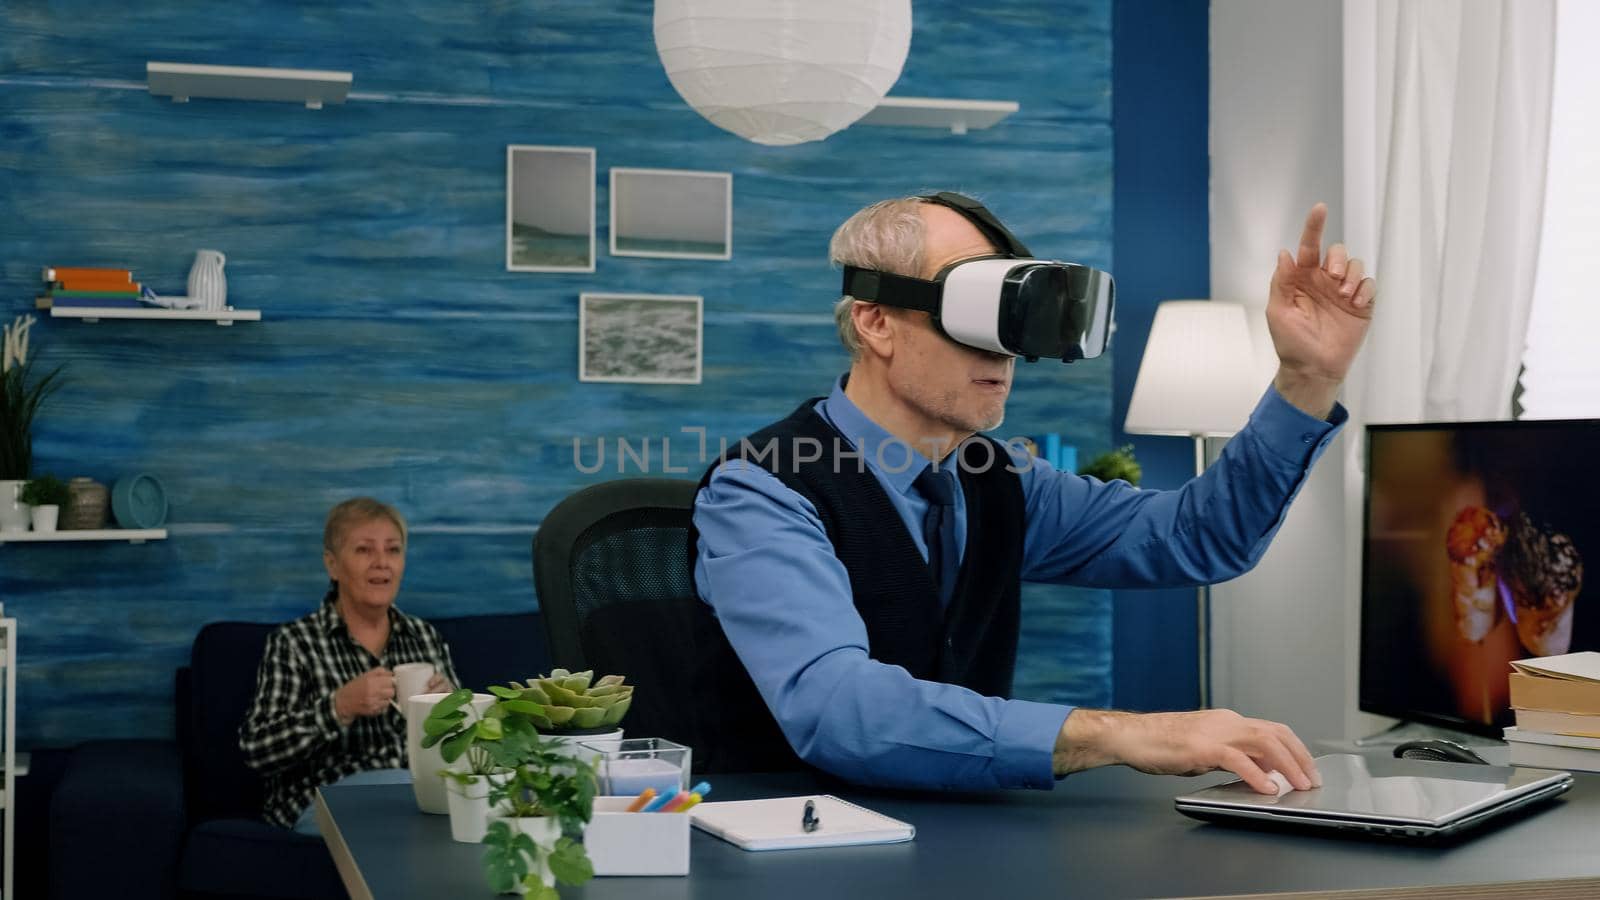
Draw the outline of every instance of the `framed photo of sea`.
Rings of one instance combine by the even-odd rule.
[[[533,272],[595,272],[595,152],[594,148],[509,145],[507,158],[506,261],[508,271]]]
[[[611,168],[610,173],[610,253],[615,256],[726,260],[731,259],[731,173],[641,168]]]
[[[660,384],[699,384],[702,378],[703,299],[699,296],[639,294],[581,293],[579,321],[579,381]]]

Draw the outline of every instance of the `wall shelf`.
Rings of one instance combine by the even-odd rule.
[[[187,310],[156,308],[114,307],[66,307],[52,306],[49,311],[52,317],[81,319],[87,322],[96,322],[102,319],[139,319],[193,321],[212,321],[221,326],[231,325],[236,321],[258,321],[262,318],[259,310],[241,310],[230,308],[219,310]]]
[[[874,109],[858,120],[858,124],[885,126],[946,128],[955,134],[964,134],[971,130],[991,127],[1016,112],[1021,107],[1014,101],[975,100],[911,97],[885,97]]]
[[[169,534],[165,528],[145,529],[132,529],[110,528],[89,530],[59,530],[52,532],[14,531],[0,531],[0,544],[11,542],[71,542],[94,541],[127,541],[134,544],[140,544],[150,540],[165,540]]]
[[[353,80],[351,72],[190,64],[147,61],[147,80],[149,93],[156,96],[171,96],[175,102],[187,102],[191,97],[292,102],[304,103],[307,108],[320,109],[325,104],[339,104],[345,101]]]

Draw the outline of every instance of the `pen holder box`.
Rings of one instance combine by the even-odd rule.
[[[593,815],[584,832],[584,844],[596,876],[646,876],[687,875],[689,870],[690,825],[692,817],[686,813],[629,813],[623,811],[636,799],[631,796],[596,796]]]

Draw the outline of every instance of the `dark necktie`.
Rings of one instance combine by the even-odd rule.
[[[947,605],[953,592],[956,575],[956,554],[954,544],[954,486],[951,472],[929,465],[912,483],[929,505],[923,519],[923,536],[928,549],[928,565],[939,594],[941,605]]]

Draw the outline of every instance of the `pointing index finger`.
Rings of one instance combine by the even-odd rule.
[[[1327,215],[1327,205],[1320,202],[1312,207],[1306,219],[1300,241],[1296,259],[1297,265],[1304,267],[1315,267],[1321,264],[1321,239]]]

